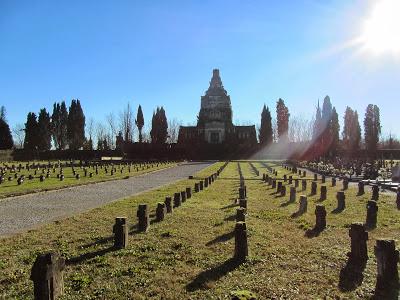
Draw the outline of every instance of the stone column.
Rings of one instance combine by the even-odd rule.
[[[351,252],[348,253],[348,256],[351,262],[357,265],[361,265],[365,263],[368,259],[368,253],[367,246],[368,234],[365,230],[364,224],[360,223],[352,223],[349,231],[349,235],[351,239]]]
[[[372,200],[369,200],[367,204],[367,211],[366,224],[366,228],[371,229],[376,227],[377,221],[377,215],[378,209],[377,202]]]
[[[290,195],[289,202],[293,203],[294,202],[296,201],[296,188],[294,187],[290,187]]]
[[[234,259],[238,262],[243,262],[245,261],[247,256],[248,256],[248,245],[247,236],[246,223],[244,222],[237,222],[235,228],[235,244]]]
[[[395,249],[395,240],[377,240],[376,245],[374,249],[377,262],[377,281],[376,288],[379,290],[385,290],[389,288],[394,284],[398,285],[398,272],[397,265],[399,261],[399,251]]]
[[[181,206],[181,194],[179,193],[174,193],[174,207],[178,207]]]
[[[240,208],[237,208],[236,213],[236,221],[239,222],[245,222],[245,219],[246,209],[242,207],[238,207]]]
[[[332,187],[335,187],[336,185],[336,178],[334,177],[332,177]]]
[[[157,204],[156,213],[156,220],[159,222],[164,220],[166,212],[166,207],[165,203],[160,202]]]
[[[307,182],[304,178],[302,181],[302,191],[305,191],[307,188]]]
[[[316,219],[315,230],[321,231],[326,228],[326,213],[325,206],[321,205],[316,205],[315,211]]]
[[[118,217],[115,219],[115,223],[113,227],[114,239],[114,247],[118,249],[126,248],[128,244],[128,235],[129,229],[127,223],[127,218],[125,217]]]
[[[344,191],[341,191],[337,192],[337,197],[336,195],[337,201],[337,210],[341,211],[345,209],[345,195]]]
[[[320,200],[322,200],[322,201],[327,199],[327,187],[326,185],[322,185],[320,188]]]
[[[186,187],[186,195],[187,199],[190,199],[192,195],[192,191],[191,187]]]
[[[181,191],[181,201],[182,203],[186,201],[186,191]]]
[[[138,224],[138,230],[142,232],[146,232],[148,229],[150,225],[150,221],[149,214],[148,205],[146,204],[139,204],[138,211],[137,210]]]
[[[315,181],[314,180],[311,184],[311,195],[316,195],[317,193],[317,182]]]
[[[34,300],[54,300],[58,298],[63,295],[64,284],[63,279],[63,271],[65,267],[65,260],[56,253],[52,252],[38,255],[32,267],[31,272],[30,278],[33,282],[34,286]]]
[[[364,184],[361,180],[359,183],[358,181],[358,195],[364,195],[365,192],[364,188]]]
[[[173,211],[172,198],[170,197],[166,197],[165,200],[166,212],[168,213],[172,213]]]
[[[372,195],[371,200],[378,201],[379,199],[379,186],[377,185],[373,185],[372,188]]]

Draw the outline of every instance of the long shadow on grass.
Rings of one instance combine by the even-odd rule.
[[[206,243],[206,246],[210,246],[214,244],[224,242],[229,240],[233,238],[234,236],[234,231],[227,233],[221,235],[210,241]]]
[[[362,284],[364,278],[363,273],[364,270],[366,266],[366,261],[364,262],[355,262],[350,258],[349,257],[346,264],[341,270],[339,278],[339,287],[342,292],[347,292],[355,290],[358,287]]]
[[[292,201],[289,199],[288,201],[281,203],[280,207],[286,207],[290,205],[291,204],[295,203],[296,202]]]
[[[318,228],[314,227],[313,229],[310,229],[305,232],[305,236],[308,238],[313,238],[318,237],[323,230],[323,229]]]
[[[197,275],[193,281],[186,285],[186,291],[193,292],[200,289],[206,288],[206,283],[218,280],[230,272],[237,268],[241,263],[236,260],[232,258],[226,261],[222,264],[211,269],[204,271]]]
[[[231,204],[223,207],[222,206],[221,210],[232,208],[237,206],[240,204],[234,203]]]
[[[236,219],[236,214],[229,216],[225,218],[224,217],[224,221],[235,221]]]
[[[112,235],[104,238],[102,238],[97,240],[91,243],[86,244],[81,247],[83,248],[87,248],[98,245],[105,244],[109,242],[114,239],[114,236]]]
[[[92,252],[86,253],[76,257],[71,258],[67,260],[66,259],[66,264],[69,265],[73,265],[78,264],[89,259],[91,259],[98,256],[102,256],[110,252],[112,252],[117,250],[119,249],[113,246],[110,246],[110,247],[99,250]]]

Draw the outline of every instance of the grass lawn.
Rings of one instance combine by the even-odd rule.
[[[350,250],[349,225],[353,222],[364,222],[366,214],[366,204],[370,196],[368,187],[364,196],[357,196],[357,190],[351,187],[346,192],[346,209],[340,213],[331,213],[336,207],[336,192],[340,190],[341,182],[333,189],[327,181],[328,199],[322,202],[326,207],[328,227],[319,236],[312,238],[306,237],[305,232],[313,226],[315,221],[314,208],[319,203],[318,196],[308,197],[308,213],[294,219],[289,216],[298,209],[299,189],[296,203],[288,204],[289,192],[286,197],[278,197],[270,187],[258,179],[267,171],[262,162],[254,162],[254,166],[260,171],[260,177],[256,176],[248,162],[241,162],[241,168],[246,181],[248,201],[247,230],[250,256],[245,264],[237,265],[232,263],[236,207],[233,203],[238,194],[239,182],[237,163],[232,161],[225,169],[217,180],[205,191],[195,194],[162,222],[152,224],[147,233],[136,233],[133,227],[136,223],[136,211],[139,203],[149,203],[153,215],[157,204],[167,196],[194,184],[195,180],[183,180],[171,185],[116,202],[34,230],[1,240],[0,251],[0,288],[5,298],[33,298],[33,285],[29,278],[31,268],[37,254],[49,250],[56,250],[69,260],[64,273],[65,291],[64,299],[227,299],[232,292],[245,290],[253,292],[261,299],[353,299],[368,298],[374,295],[376,272],[376,264],[373,247],[377,238],[385,237],[398,241],[400,237],[400,213],[396,208],[394,194],[381,195],[379,201],[378,227],[369,233],[368,249],[370,258],[364,271],[361,284],[350,285],[342,269],[346,264],[347,258],[346,253]],[[126,216],[132,226],[128,248],[121,250],[113,250],[112,227],[116,216]],[[224,163],[217,163],[195,175],[206,176],[216,171]],[[290,172],[270,162],[266,163],[277,169],[279,177]]]
[[[60,168],[50,168],[50,177],[41,182],[39,179],[40,175],[47,175],[47,168],[43,174],[43,169],[32,169],[28,170],[22,168],[21,172],[17,172],[18,176],[22,175],[26,176],[24,182],[19,186],[16,178],[14,178],[15,173],[9,171],[4,175],[5,181],[0,184],[0,199],[6,197],[56,189],[111,180],[127,178],[127,176],[131,177],[166,168],[177,165],[176,163],[156,164],[158,163],[150,164],[152,163],[144,165],[132,165],[130,173],[127,166],[123,166],[115,165],[116,171],[112,176],[111,173],[111,166],[107,167],[108,174],[105,172],[105,168],[98,167],[98,175],[96,175],[94,168],[90,167],[87,168],[87,177],[84,176],[84,167],[75,167],[76,174],[80,174],[80,178],[78,181],[73,174],[71,167],[63,167],[64,180],[60,181],[57,176],[60,172]],[[11,162],[6,164],[10,166],[13,164],[19,166],[19,162]],[[31,180],[28,179],[29,174],[35,177]],[[93,177],[89,177],[89,172],[93,172]],[[11,181],[7,180],[9,176],[13,177]],[[43,164],[47,164],[49,162],[42,162]],[[25,162],[21,164],[25,167]]]

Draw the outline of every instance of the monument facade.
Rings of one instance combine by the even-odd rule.
[[[201,105],[198,117],[197,126],[181,126],[179,132],[178,143],[190,144],[197,143],[224,144],[224,143],[247,144],[257,143],[255,125],[247,126],[234,126],[232,120],[232,109],[230,97],[224,87],[218,69],[214,69],[209,87],[204,96],[201,97]]]

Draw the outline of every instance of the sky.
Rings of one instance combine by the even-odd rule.
[[[383,135],[391,133],[400,138],[399,114],[400,68],[400,52],[391,35],[381,42],[384,30],[373,24],[375,35],[371,43],[388,44],[389,49],[369,49],[364,42],[366,24],[372,17],[376,3],[389,0],[344,0],[254,1],[223,0],[182,1],[166,0],[138,1],[103,1],[99,0],[75,1],[0,0],[0,104],[5,106],[11,127],[18,123],[24,123],[28,112],[38,112],[43,106],[51,111],[54,102],[64,100],[69,104],[72,99],[80,99],[87,120],[91,118],[98,122],[105,122],[105,116],[111,112],[118,116],[128,103],[135,108],[141,103],[146,123],[150,120],[153,110],[158,106],[164,106],[168,119],[176,118],[185,125],[195,123],[200,107],[200,98],[207,89],[214,68],[218,68],[225,88],[231,97],[234,121],[238,124],[245,123],[259,124],[261,111],[264,102],[274,113],[277,99],[283,98],[292,116],[302,116],[309,119],[314,115],[316,103],[328,94],[342,121],[346,105],[359,111],[361,126],[367,104],[373,103],[380,107]]]

